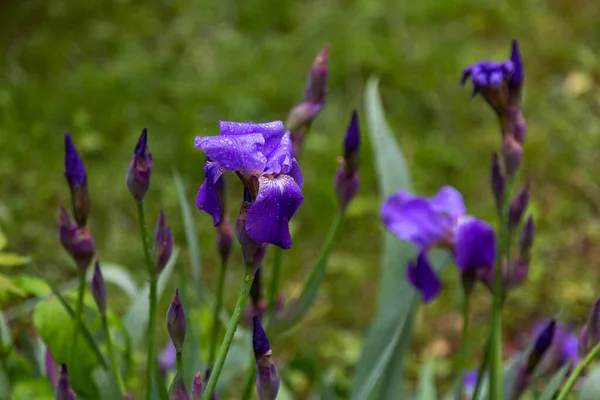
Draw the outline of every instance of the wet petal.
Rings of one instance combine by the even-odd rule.
[[[203,150],[211,160],[215,162],[226,171],[234,172],[239,170],[244,176],[255,175],[260,175],[263,171],[267,160],[262,151],[265,143],[264,137],[261,134],[254,133],[243,135],[235,135],[224,137],[221,136],[195,137],[195,147]]]
[[[218,226],[220,219],[220,213],[221,215],[219,196],[215,185],[218,179],[220,178],[224,171],[216,162],[210,161],[205,164],[204,170],[205,172],[205,180],[198,192],[196,200],[197,208],[205,212],[213,217],[214,226]]]
[[[303,184],[303,174],[301,170],[298,162],[294,159],[293,158],[291,168],[287,175],[291,176],[299,187],[302,188]]]
[[[468,270],[480,268],[492,268],[494,264],[496,255],[496,241],[494,231],[490,225],[481,220],[471,217],[458,224],[454,231],[455,247],[455,254],[456,262],[460,269],[464,272]]]
[[[438,241],[443,239],[445,235],[451,228],[451,221],[447,216],[435,211],[429,201],[421,198],[415,198],[405,202],[407,196],[407,192],[399,192],[388,199],[383,205],[381,211],[381,217],[386,228],[399,238],[422,248],[426,248]]]
[[[279,142],[274,148],[270,149],[265,148],[265,154],[267,158],[267,161],[264,173],[267,174],[273,174],[277,175],[282,174],[287,174],[292,167],[293,154],[292,149],[292,143],[290,137],[290,132],[287,130]],[[266,152],[270,150],[270,152]]]
[[[259,190],[257,198],[248,211],[246,218],[246,230],[249,236],[258,243],[269,243],[288,250],[291,246],[291,240],[288,223],[302,202],[303,196],[299,186],[296,183],[293,178],[287,175],[280,175],[279,177],[271,179],[264,177],[259,178]]]
[[[284,132],[284,124],[280,121],[276,121],[264,123],[242,122],[219,121],[220,135],[226,136],[229,135],[245,135],[258,133],[266,137],[276,137],[281,138]]]
[[[466,215],[466,207],[462,196],[460,192],[451,186],[443,186],[434,197],[432,197],[429,201],[435,211],[445,213],[451,218],[454,219]]]
[[[425,252],[421,251],[418,256],[416,261],[409,261],[407,268],[407,272],[408,278],[411,283],[422,295],[424,303],[428,303],[437,297],[441,289],[441,282],[430,264]]]

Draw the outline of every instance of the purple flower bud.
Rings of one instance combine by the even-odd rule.
[[[60,208],[59,221],[58,225],[59,229],[59,239],[62,246],[66,249],[69,254],[72,254],[73,241],[75,237],[78,226],[71,218],[65,208],[62,205]]]
[[[351,200],[355,197],[359,190],[360,184],[360,178],[358,172],[349,173],[343,165],[336,171],[335,180],[335,189],[341,211],[344,211],[347,207]]]
[[[578,353],[579,357],[583,358],[586,356],[589,349],[589,340],[587,324],[584,324],[580,331],[579,335],[578,336]]]
[[[262,263],[263,260],[266,253],[267,244],[263,243],[258,243],[249,236],[246,229],[246,216],[251,205],[248,187],[245,186],[244,200],[241,206],[239,216],[236,222],[235,230],[237,239],[241,246],[244,261],[246,269],[253,268],[253,273],[255,273]]]
[[[46,376],[53,387],[55,387],[58,381],[58,376],[57,365],[49,349],[46,347],[44,360],[45,364]]]
[[[72,245],[72,255],[80,271],[86,271],[95,256],[95,248],[93,239],[89,230],[86,226],[78,228],[75,234]]]
[[[201,372],[199,372],[195,375],[192,386],[191,395],[192,400],[200,400],[202,395],[202,376]]]
[[[175,368],[176,364],[176,351],[175,347],[170,340],[165,346],[159,356],[159,367],[161,374],[165,375],[169,371]]]
[[[524,226],[522,229],[519,241],[519,246],[520,258],[524,260],[529,260],[530,256],[531,249],[534,241],[535,235],[535,225],[533,217],[530,215],[526,221]]]
[[[524,76],[522,60],[521,55],[519,48],[518,42],[515,38],[512,42],[511,55],[510,60],[513,66],[513,72],[509,80],[509,87],[511,91],[520,91],[522,87],[523,83]]]
[[[510,178],[514,177],[520,165],[523,153],[522,143],[521,145],[512,135],[505,135],[503,139],[502,150],[502,154],[506,175]]]
[[[90,200],[87,183],[87,178],[84,165],[74,145],[70,135],[67,131],[65,134],[65,176],[68,182],[71,192],[72,207],[78,226],[85,226],[90,210]]]
[[[231,253],[232,246],[233,242],[233,228],[230,220],[228,216],[224,216],[217,227],[217,231],[216,240],[217,246],[221,259],[222,264],[226,265],[228,259]]]
[[[131,194],[137,202],[142,202],[149,187],[153,164],[152,156],[147,143],[147,129],[144,128],[134,150],[133,156],[126,175],[127,184]]]
[[[172,233],[169,227],[167,226],[165,216],[163,210],[161,210],[157,223],[155,232],[153,248],[154,259],[157,275],[160,274],[165,267],[172,254],[174,241]]]
[[[587,344],[591,347],[595,346],[600,340],[600,298],[596,300],[589,313],[587,323],[587,329],[588,339]]]
[[[175,347],[177,353],[181,353],[186,333],[186,324],[184,311],[180,299],[178,289],[177,289],[167,312],[166,317],[167,328],[172,341]]]
[[[309,72],[305,92],[305,98],[307,102],[316,103],[324,103],[328,89],[327,85],[328,83],[328,46],[324,46],[320,51],[313,62]]]
[[[179,371],[173,379],[171,386],[169,390],[169,400],[190,400],[188,392],[182,377],[181,371]]]
[[[359,120],[357,111],[353,110],[350,123],[349,123],[344,143],[344,160],[348,172],[354,172],[358,170],[358,154],[361,142]]]
[[[70,386],[66,363],[61,365],[59,378],[55,390],[55,400],[75,400],[76,396]]]
[[[495,199],[498,212],[501,213],[502,205],[504,197],[505,185],[505,178],[501,170],[498,155],[497,153],[494,153],[492,157],[491,174],[491,185],[493,194]]]
[[[514,231],[519,225],[521,221],[523,215],[528,206],[530,194],[529,195],[530,185],[528,179],[519,192],[516,196],[512,201],[510,205],[509,214],[509,219],[508,223],[509,231]]]
[[[309,101],[305,101],[292,108],[287,118],[285,127],[292,132],[292,141],[299,139],[294,137],[299,134],[303,135],[302,128],[303,128],[311,124],[316,118],[324,107],[324,104],[320,103],[314,103]]]
[[[94,272],[91,280],[90,289],[101,316],[104,316],[106,313],[106,288],[105,284],[98,260],[96,260],[94,268]]]
[[[253,348],[255,356],[257,369],[256,387],[260,400],[274,400],[277,396],[279,390],[280,382],[276,367],[272,360],[272,354],[269,342],[265,332],[260,323],[259,318],[255,316],[253,320]]]
[[[526,372],[529,374],[533,372],[540,361],[552,344],[556,328],[556,322],[554,319],[550,321],[538,335],[535,340],[533,348],[530,354],[526,364]]]

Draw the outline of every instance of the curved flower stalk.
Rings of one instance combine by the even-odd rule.
[[[301,189],[303,181],[302,173],[298,164],[292,153],[292,146],[290,138],[290,132],[285,130],[282,122],[278,121],[266,123],[241,123],[220,121],[220,132],[219,136],[195,137],[195,147],[204,150],[208,158],[204,169],[206,176],[197,196],[197,208],[213,216],[215,226],[219,225],[221,218],[220,202],[216,183],[224,172],[235,172],[248,189],[250,197],[250,205],[245,216],[245,229],[252,240],[258,243],[269,243],[287,250],[292,246],[288,223],[303,201],[303,195]]]
[[[399,238],[416,246],[420,250],[416,262],[409,263],[407,273],[409,281],[422,295],[425,302],[433,300],[439,293],[442,285],[427,259],[427,252],[434,247],[445,248],[452,252],[457,265],[463,274],[475,274],[482,270],[493,268],[496,252],[496,239],[492,227],[484,221],[468,215],[461,195],[454,187],[444,186],[435,196],[430,198],[413,196],[406,191],[399,191],[386,200],[381,209],[381,217],[386,228]]]

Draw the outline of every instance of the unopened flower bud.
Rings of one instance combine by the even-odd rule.
[[[59,378],[55,390],[55,400],[75,400],[76,396],[71,387],[70,386],[69,378],[66,363],[61,365]]]
[[[600,340],[600,298],[596,300],[589,313],[587,322],[588,346],[592,347],[596,345]]]
[[[202,376],[201,372],[198,372],[195,376],[193,382],[191,392],[191,399],[194,400],[200,400],[202,395]]]
[[[277,396],[280,385],[280,380],[274,363],[272,360],[272,354],[269,342],[265,332],[261,325],[258,317],[254,317],[253,322],[253,348],[255,356],[257,369],[256,387],[260,400],[274,400]]]
[[[357,194],[360,186],[360,178],[358,172],[348,173],[344,167],[340,167],[337,171],[335,177],[335,189],[341,211],[346,209],[349,203]]]
[[[521,222],[522,217],[529,204],[530,192],[530,186],[529,181],[526,181],[522,188],[516,196],[511,202],[509,210],[509,214],[508,225],[509,231],[513,232],[517,228]]]
[[[175,347],[177,353],[181,354],[186,333],[186,324],[184,312],[180,299],[178,289],[177,289],[167,312],[166,317],[167,328],[172,341]]]
[[[556,329],[556,321],[553,319],[548,323],[537,337],[536,337],[533,348],[528,358],[526,365],[526,372],[529,374],[533,372],[538,364],[552,344],[554,338],[554,334]]]
[[[526,221],[522,229],[519,241],[519,250],[521,259],[529,259],[531,251],[535,236],[535,225],[533,217],[530,215]]]
[[[250,200],[248,189],[246,185],[245,190],[244,200],[240,209],[240,213],[236,223],[236,229],[235,227],[236,236],[241,246],[244,262],[246,269],[251,268],[253,269],[252,273],[255,273],[262,263],[263,260],[266,253],[267,244],[263,243],[259,243],[250,238],[246,230],[245,223],[246,225],[246,217],[248,210],[252,204]]]
[[[353,110],[350,122],[347,129],[343,150],[344,154],[344,159],[346,170],[350,173],[358,171],[358,159],[361,140],[359,121],[357,110]]]
[[[62,246],[66,249],[69,254],[72,254],[73,241],[75,237],[78,226],[71,218],[65,208],[62,206],[60,207],[59,222],[58,224],[59,228],[59,239]]]
[[[221,258],[221,262],[225,265],[231,253],[232,246],[233,242],[233,228],[230,220],[228,216],[224,216],[221,220],[219,224],[216,229],[217,230],[216,241],[218,250]]]
[[[105,284],[98,260],[96,260],[93,274],[90,286],[90,289],[101,316],[104,316],[106,313],[106,288]]]
[[[505,170],[507,177],[511,178],[514,177],[520,165],[523,154],[523,148],[521,144],[511,135],[505,135],[503,138],[502,153]]]
[[[46,346],[44,361],[46,373],[46,376],[53,387],[55,387],[58,381],[58,376],[57,365],[49,349]]]
[[[153,160],[147,142],[147,129],[144,128],[134,150],[133,156],[126,175],[127,184],[131,194],[138,203],[143,201],[150,184],[150,180],[153,167]]]
[[[496,203],[498,213],[501,213],[502,209],[502,205],[504,200],[505,182],[505,178],[502,172],[499,161],[497,153],[494,153],[492,157],[491,172],[491,182],[492,192],[494,196]]]
[[[288,116],[285,124],[286,128],[292,132],[292,136],[300,134],[303,127],[310,125],[317,117],[324,106],[324,104],[305,101],[292,108]]]
[[[95,248],[93,239],[89,230],[86,226],[78,228],[75,234],[72,245],[72,255],[80,271],[86,271],[95,256]]]
[[[85,226],[91,207],[87,181],[87,177],[83,163],[76,149],[69,133],[65,133],[65,176],[68,182],[70,189],[73,210],[76,222],[80,227]]]
[[[181,371],[178,371],[176,375],[173,379],[171,386],[169,390],[169,400],[190,400],[189,395],[183,379]]]
[[[166,223],[166,219],[163,210],[161,210],[157,223],[155,233],[153,247],[153,252],[157,275],[159,275],[165,267],[172,254],[174,241],[173,239],[173,235],[169,227]]]
[[[328,46],[324,46],[320,51],[314,60],[309,72],[305,92],[305,100],[312,103],[324,103],[328,89]]]
[[[512,43],[510,60],[514,68],[513,72],[508,81],[509,94],[509,98],[513,104],[520,101],[521,94],[523,83],[524,77],[524,73],[522,59],[519,47],[517,40],[513,40]]]

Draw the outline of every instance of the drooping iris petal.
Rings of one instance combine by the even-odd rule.
[[[269,153],[265,145],[265,153],[267,160],[264,172],[266,174],[274,174],[276,175],[288,173],[292,167],[293,154],[292,143],[290,137],[290,132],[286,131],[279,141],[279,143]]]
[[[226,171],[234,172],[239,171],[245,176],[262,174],[267,160],[262,151],[264,146],[265,140],[261,134],[253,133],[252,134],[220,136],[208,136],[204,137],[200,136],[195,138],[195,147],[202,149],[211,160],[218,164]]]
[[[428,303],[434,299],[435,299],[441,290],[441,282],[430,264],[425,252],[421,251],[418,256],[416,261],[409,261],[407,268],[407,275],[410,282],[422,295],[424,303]]]
[[[426,248],[438,241],[444,239],[445,234],[450,231],[452,222],[449,217],[442,214],[434,210],[429,201],[421,198],[415,198],[404,203],[401,207],[396,205],[403,200],[404,192],[391,196],[383,205],[381,211],[381,215],[384,225],[395,235],[399,238],[421,248]]]
[[[197,208],[207,213],[213,217],[214,226],[218,226],[220,222],[220,216],[221,214],[219,196],[215,184],[224,172],[216,162],[208,161],[205,165],[204,169],[205,175],[205,179],[198,192],[196,200]]]
[[[259,178],[259,191],[256,199],[249,209],[246,218],[246,230],[249,236],[255,241],[261,243],[269,243],[285,249],[291,248],[291,240],[288,223],[291,218],[299,207],[303,200],[303,196],[299,186],[296,183],[293,178],[287,175],[281,175],[272,179],[263,176]]]
[[[297,185],[301,188],[302,188],[303,184],[303,174],[298,163],[295,159],[293,159],[291,168],[287,175],[293,178]]]
[[[460,192],[451,186],[443,186],[435,196],[428,200],[432,207],[438,212],[446,213],[450,218],[454,219],[466,215],[466,207],[464,203],[463,198]]]
[[[456,263],[463,272],[474,269],[481,268],[490,268],[494,265],[496,254],[496,241],[494,231],[490,225],[483,221],[475,218],[469,217],[463,222],[459,223],[454,232],[455,248],[455,255]]]

